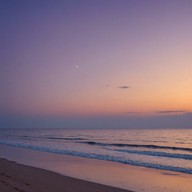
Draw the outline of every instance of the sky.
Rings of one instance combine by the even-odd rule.
[[[192,34],[192,0],[186,0],[61,0],[43,0],[39,1],[13,0],[0,0],[0,7],[1,42],[0,63],[0,128],[192,128]]]

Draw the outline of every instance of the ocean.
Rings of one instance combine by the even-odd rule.
[[[192,129],[120,129],[78,130],[48,129],[0,129],[0,144],[10,146],[23,148],[59,154],[64,154],[89,158],[98,159],[132,165],[163,170],[167,170],[185,173],[192,174]]]

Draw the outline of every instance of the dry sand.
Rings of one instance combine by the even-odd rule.
[[[129,191],[112,187],[94,183],[65,176],[49,171],[45,170],[24,165],[17,164],[16,162],[10,161],[4,159],[0,159],[0,191],[3,192],[127,192]]]

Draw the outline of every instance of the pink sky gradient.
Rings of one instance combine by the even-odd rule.
[[[75,117],[81,117],[113,116],[117,117],[124,116],[150,116],[178,115],[178,110],[184,112],[179,115],[189,114],[192,110],[192,58],[191,54],[192,46],[192,1],[188,0],[155,0],[116,0],[106,1],[85,0],[77,1],[73,0],[59,1],[11,1],[1,1],[1,5],[2,43],[0,70],[0,85],[1,89],[0,102],[0,114],[4,119],[5,115],[10,117],[14,116],[49,117]],[[169,113],[157,113],[157,111],[169,111]],[[2,128],[6,125],[2,123]]]

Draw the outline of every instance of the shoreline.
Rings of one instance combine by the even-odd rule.
[[[59,192],[63,191],[68,192],[97,192],[101,191],[110,192],[133,192],[130,191],[113,187],[86,181],[69,177],[56,173],[46,170],[25,165],[22,165],[15,162],[0,158],[0,191],[7,192],[39,192],[43,191],[50,192]]]
[[[86,181],[114,187],[130,191],[143,192],[160,192],[164,191],[169,192],[191,192],[192,185],[191,181],[192,175],[168,171],[152,169],[148,168],[122,164],[114,162],[78,157],[67,155],[62,155],[28,149],[0,145],[0,157],[12,161],[14,161],[20,164],[35,167],[46,170],[63,175],[68,177],[75,178]]]

